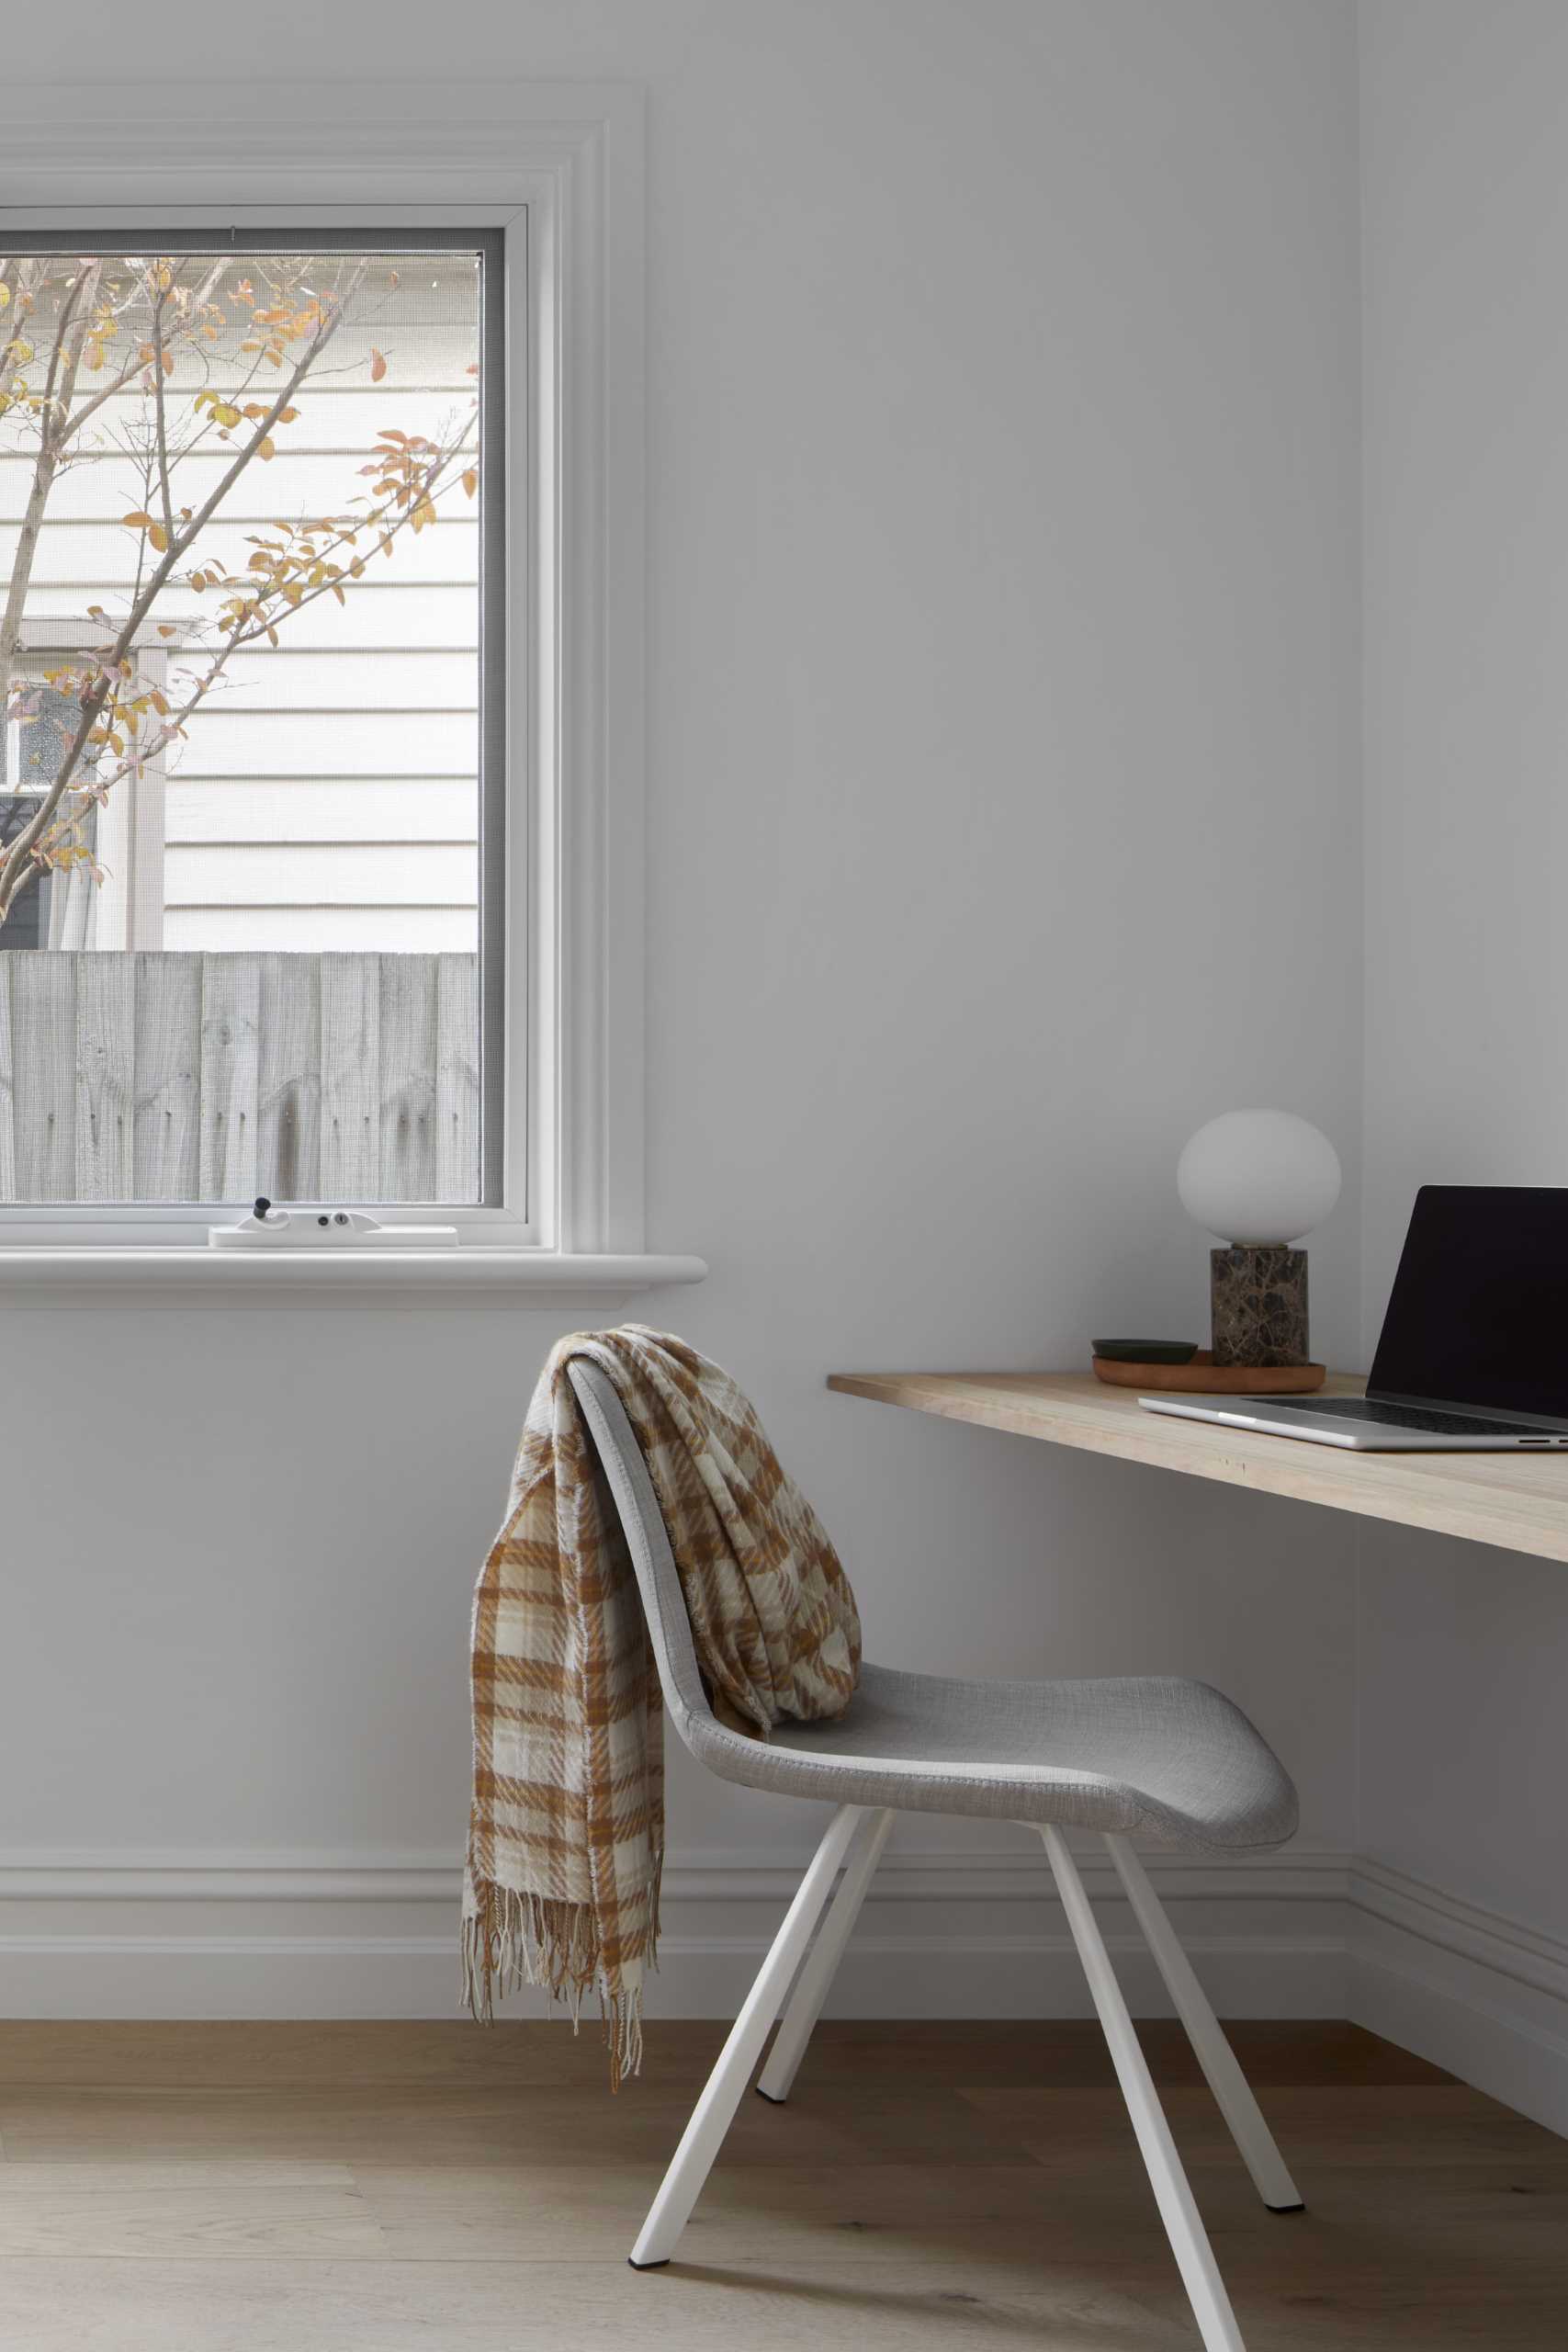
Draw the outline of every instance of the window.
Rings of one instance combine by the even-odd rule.
[[[5,666],[4,765],[0,770],[0,1204],[125,1207],[277,1201],[494,1209],[503,1199],[504,963],[527,943],[504,939],[506,471],[502,240],[498,230],[181,231],[152,225],[114,232],[13,232],[0,243],[0,657]]]
[[[123,1052],[98,1054],[116,887],[138,967],[130,1120],[154,1089],[199,1094],[215,1177],[222,1095],[187,1058],[164,1076],[141,1056],[175,955],[260,955],[267,990],[287,976],[286,950],[144,945],[189,870],[166,890],[162,860],[220,844],[166,838],[158,801],[195,790],[200,752],[193,725],[165,769],[145,750],[133,795],[103,799],[95,841],[97,945],[75,951],[77,1036],[40,1051],[43,949],[0,944],[0,1288],[230,1299],[342,1283],[342,1295],[529,1290],[583,1307],[637,1266],[675,1279],[644,1250],[645,1057],[643,861],[646,617],[645,140],[643,95],[629,85],[518,81],[321,84],[306,75],[260,107],[249,87],[184,83],[178,141],[133,107],[96,119],[90,145],[61,137],[59,107],[22,108],[6,128],[0,266],[24,255],[444,255],[479,258],[481,463],[474,501],[460,490],[417,541],[421,564],[453,544],[461,515],[478,557],[479,1197],[399,1204],[396,1222],[455,1224],[466,1247],[395,1279],[392,1253],[317,1272],[204,1247],[217,1201],[198,1173],[196,1202],[163,1191],[143,1107],[141,1180],[129,1201],[107,1179],[122,1164]],[[420,704],[392,673],[380,712],[366,710],[355,767],[307,779],[324,788],[378,775],[394,786],[463,780],[454,758],[434,779],[373,765],[393,729],[457,721],[457,696]],[[198,1045],[233,1054],[241,1112],[264,1133],[290,1112],[247,1031],[207,1006]],[[13,665],[40,689],[42,667],[95,644],[80,590],[33,615]],[[11,1055],[18,1034],[59,1090],[42,1122],[14,1117]],[[424,1130],[442,1064],[394,1112]],[[154,628],[137,665],[186,658]],[[470,1153],[457,1119],[443,1126],[442,1165]],[[0,780],[0,834],[30,820]],[[328,729],[333,705],[296,710],[297,731]],[[375,331],[389,372],[361,390],[398,390],[395,352]],[[165,1128],[180,1126],[180,1102],[165,1099]],[[35,1165],[12,1169],[18,1136]],[[282,795],[285,775],[250,773]],[[0,309],[0,347],[17,326]],[[357,1081],[369,1090],[369,1037]]]

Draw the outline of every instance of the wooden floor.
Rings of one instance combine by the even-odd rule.
[[[1171,2352],[1196,2341],[1095,2028],[1083,2024],[829,2025],[820,2028],[787,2109],[749,2097],[674,2266],[635,2275],[625,2255],[723,2030],[705,2024],[653,2025],[645,2076],[611,2099],[596,2033],[533,2023],[481,2030],[453,2024],[0,2024],[0,2340],[10,2352],[558,2352],[615,2344],[649,2352],[1048,2346],[1055,2352]],[[1251,2352],[1562,2352],[1568,2342],[1568,2143],[1353,2027],[1238,2025],[1233,2037],[1309,2203],[1306,2214],[1277,2218],[1260,2207],[1174,2028],[1142,2029]]]

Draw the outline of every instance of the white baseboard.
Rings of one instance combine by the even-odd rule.
[[[1451,1896],[1385,1864],[1359,1857],[1351,1862],[1348,2013],[1353,2020],[1431,2060],[1560,2133],[1568,2134],[1568,1943]]]
[[[0,2015],[17,2017],[443,2017],[457,2013],[457,1871],[449,1856],[407,1851],[0,1854]],[[1254,1860],[1148,1854],[1149,1873],[1222,2016],[1351,2018],[1568,2134],[1568,1945],[1457,1899],[1375,1860],[1305,1847]],[[1089,2015],[1084,1983],[1040,1853],[1021,1838],[1017,1848],[892,1851],[885,1858],[829,2006],[839,2016],[1025,2017]],[[666,1869],[661,1968],[648,1984],[652,2016],[733,2016],[805,1866],[799,1852],[675,1851]],[[1135,2014],[1168,2015],[1168,2007],[1103,1853],[1085,1847],[1079,1862]],[[522,1996],[509,2012],[545,2014],[541,1996]]]
[[[444,2017],[456,2013],[457,1874],[448,1857],[421,1853],[0,1853],[0,2014],[17,2017]],[[1039,1851],[1021,1839],[1017,1850],[891,1851],[885,1859],[829,2005],[840,2016],[1087,2016],[1083,1979]],[[1226,2015],[1341,2017],[1346,2004],[1345,1854],[1309,1849],[1233,1862],[1151,1853],[1148,1869],[1217,2007]],[[797,1853],[673,1852],[666,1868],[660,1969],[647,1988],[652,2016],[733,2015],[795,1888],[807,1858]],[[1136,2014],[1168,2014],[1168,2006],[1102,1850],[1082,1855],[1082,1869]],[[522,1996],[509,2013],[545,2012],[542,1997]]]

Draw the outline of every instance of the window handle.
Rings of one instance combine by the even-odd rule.
[[[364,1210],[327,1209],[276,1210],[269,1199],[257,1195],[252,1213],[234,1226],[209,1227],[209,1245],[217,1249],[269,1248],[367,1248],[378,1250],[445,1250],[457,1248],[459,1238],[456,1226],[386,1225]]]

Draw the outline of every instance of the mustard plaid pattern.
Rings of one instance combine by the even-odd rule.
[[[834,1548],[809,1504],[781,1466],[750,1403],[727,1374],[681,1340],[636,1324],[561,1340],[540,1375],[522,1434],[505,1520],[478,1578],[470,1640],[474,1779],[464,1910],[465,1986],[476,2015],[490,2017],[496,1996],[523,1984],[544,1984],[577,2016],[584,1992],[597,1990],[605,2020],[613,2083],[640,2064],[642,1972],[655,1961],[663,1840],[661,1698],[630,1556],[567,1373],[574,1357],[589,1358],[614,1382],[646,1459],[677,1563],[699,1662],[717,1716],[762,1739],[779,1720],[834,1717],[846,1707],[859,1676],[861,1631],[853,1597]]]

